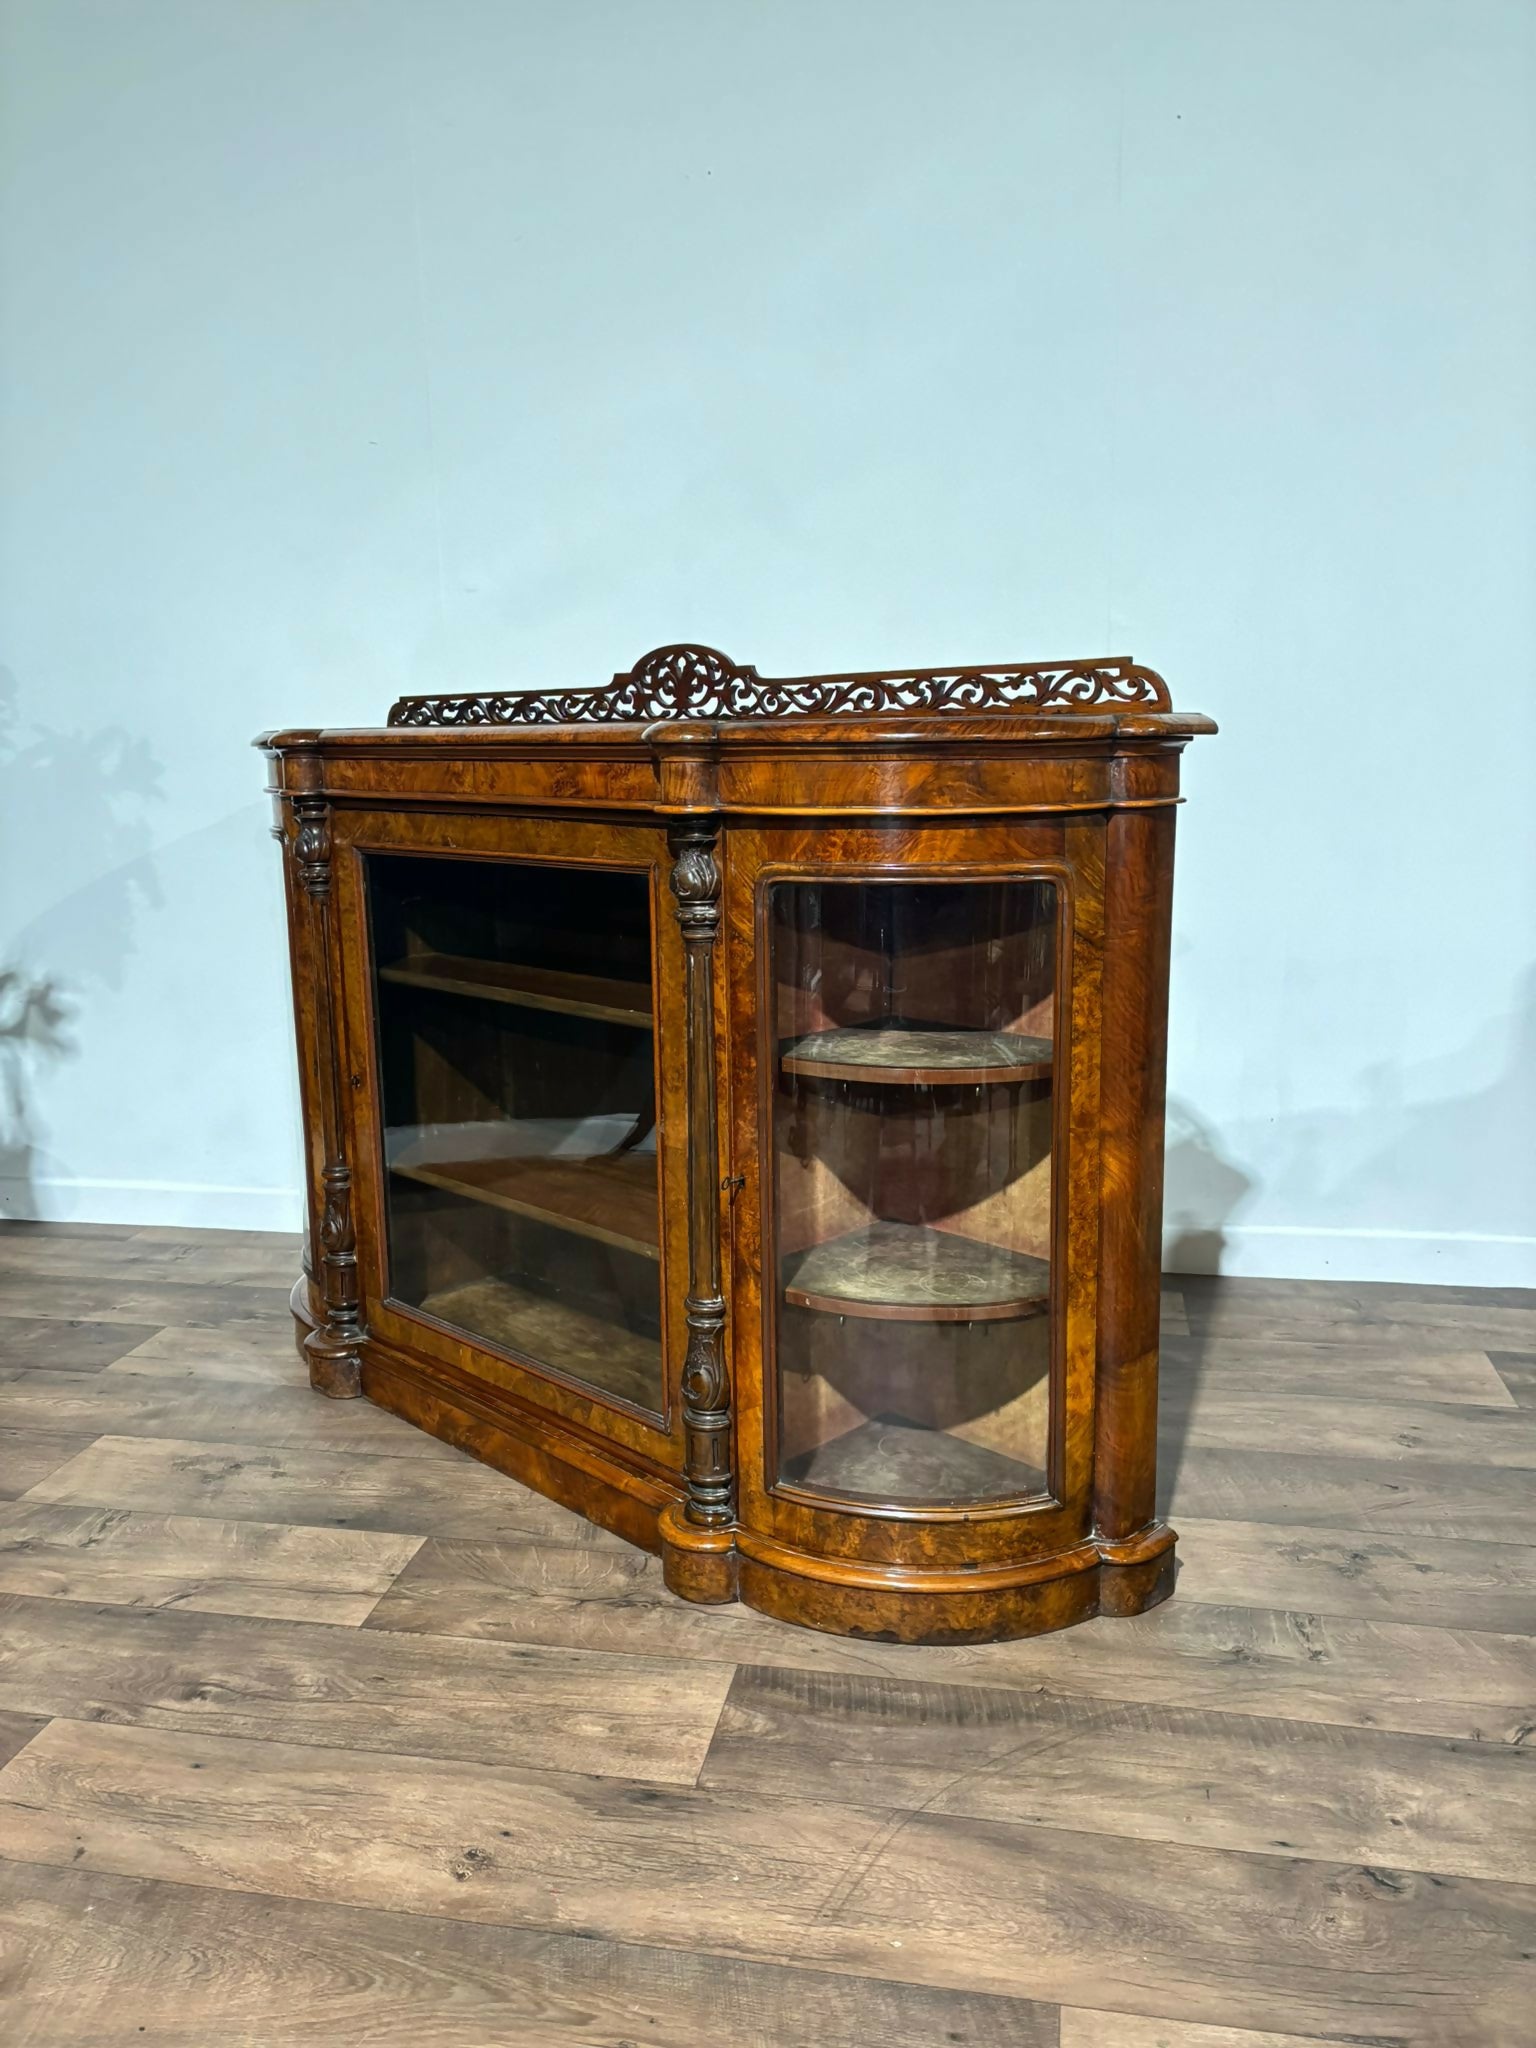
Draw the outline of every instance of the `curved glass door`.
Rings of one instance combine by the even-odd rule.
[[[381,1086],[390,1297],[473,1338],[606,1397],[658,1415],[664,1407],[660,1296],[660,1225],[649,874],[608,868],[375,853],[367,856]]]
[[[862,1505],[910,1508],[1010,1501],[1046,1492],[1051,1417],[1053,1044],[1056,1010],[1056,885],[1047,881],[799,881],[772,884],[768,901],[773,1044],[777,1482],[799,1492]]]

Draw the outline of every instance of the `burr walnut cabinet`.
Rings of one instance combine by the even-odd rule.
[[[308,1174],[308,1251],[292,1304],[314,1386],[336,1399],[362,1394],[661,1556],[671,1590],[697,1602],[733,1600],[814,1628],[907,1641],[981,1641],[1149,1607],[1171,1589],[1174,1536],[1155,1513],[1155,1461],[1164,1046],[1174,823],[1180,750],[1211,721],[1173,712],[1161,678],[1127,659],[771,680],[704,647],[662,648],[602,689],[401,700],[383,730],[285,731],[263,737],[285,865]]]

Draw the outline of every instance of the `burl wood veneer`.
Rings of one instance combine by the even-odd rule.
[[[692,1601],[733,1600],[812,1628],[914,1642],[986,1640],[1149,1607],[1171,1590],[1174,1537],[1154,1509],[1163,1085],[1174,815],[1181,748],[1212,722],[1173,710],[1160,677],[1125,660],[768,680],[703,647],[667,647],[597,691],[402,699],[381,731],[286,731],[264,736],[286,876],[309,1183],[309,1251],[292,1302],[313,1385],[334,1398],[363,1394],[663,1557],[668,1585]]]

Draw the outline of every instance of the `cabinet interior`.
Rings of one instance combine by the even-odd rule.
[[[1051,1377],[1053,1048],[1056,1024],[1055,887],[1047,881],[937,882],[843,879],[783,882],[771,886],[767,929],[773,1009],[774,1228],[777,1269],[777,1479],[799,1490],[875,1506],[952,1505],[1039,1495],[1047,1485]]]
[[[664,1405],[660,1297],[660,1229],[649,875],[631,870],[383,854],[369,857],[369,890],[383,1112],[390,1295],[462,1330],[519,1360],[576,1379],[598,1393],[658,1415]]]

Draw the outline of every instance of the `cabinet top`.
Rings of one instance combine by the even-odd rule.
[[[770,678],[707,647],[683,644],[657,649],[600,688],[401,697],[383,728],[278,730],[257,739],[274,763],[273,788],[292,794],[307,790],[351,800],[543,803],[670,811],[920,812],[1073,810],[1177,801],[1177,756],[1188,739],[1217,730],[1210,718],[1174,711],[1163,678],[1126,657]]]

